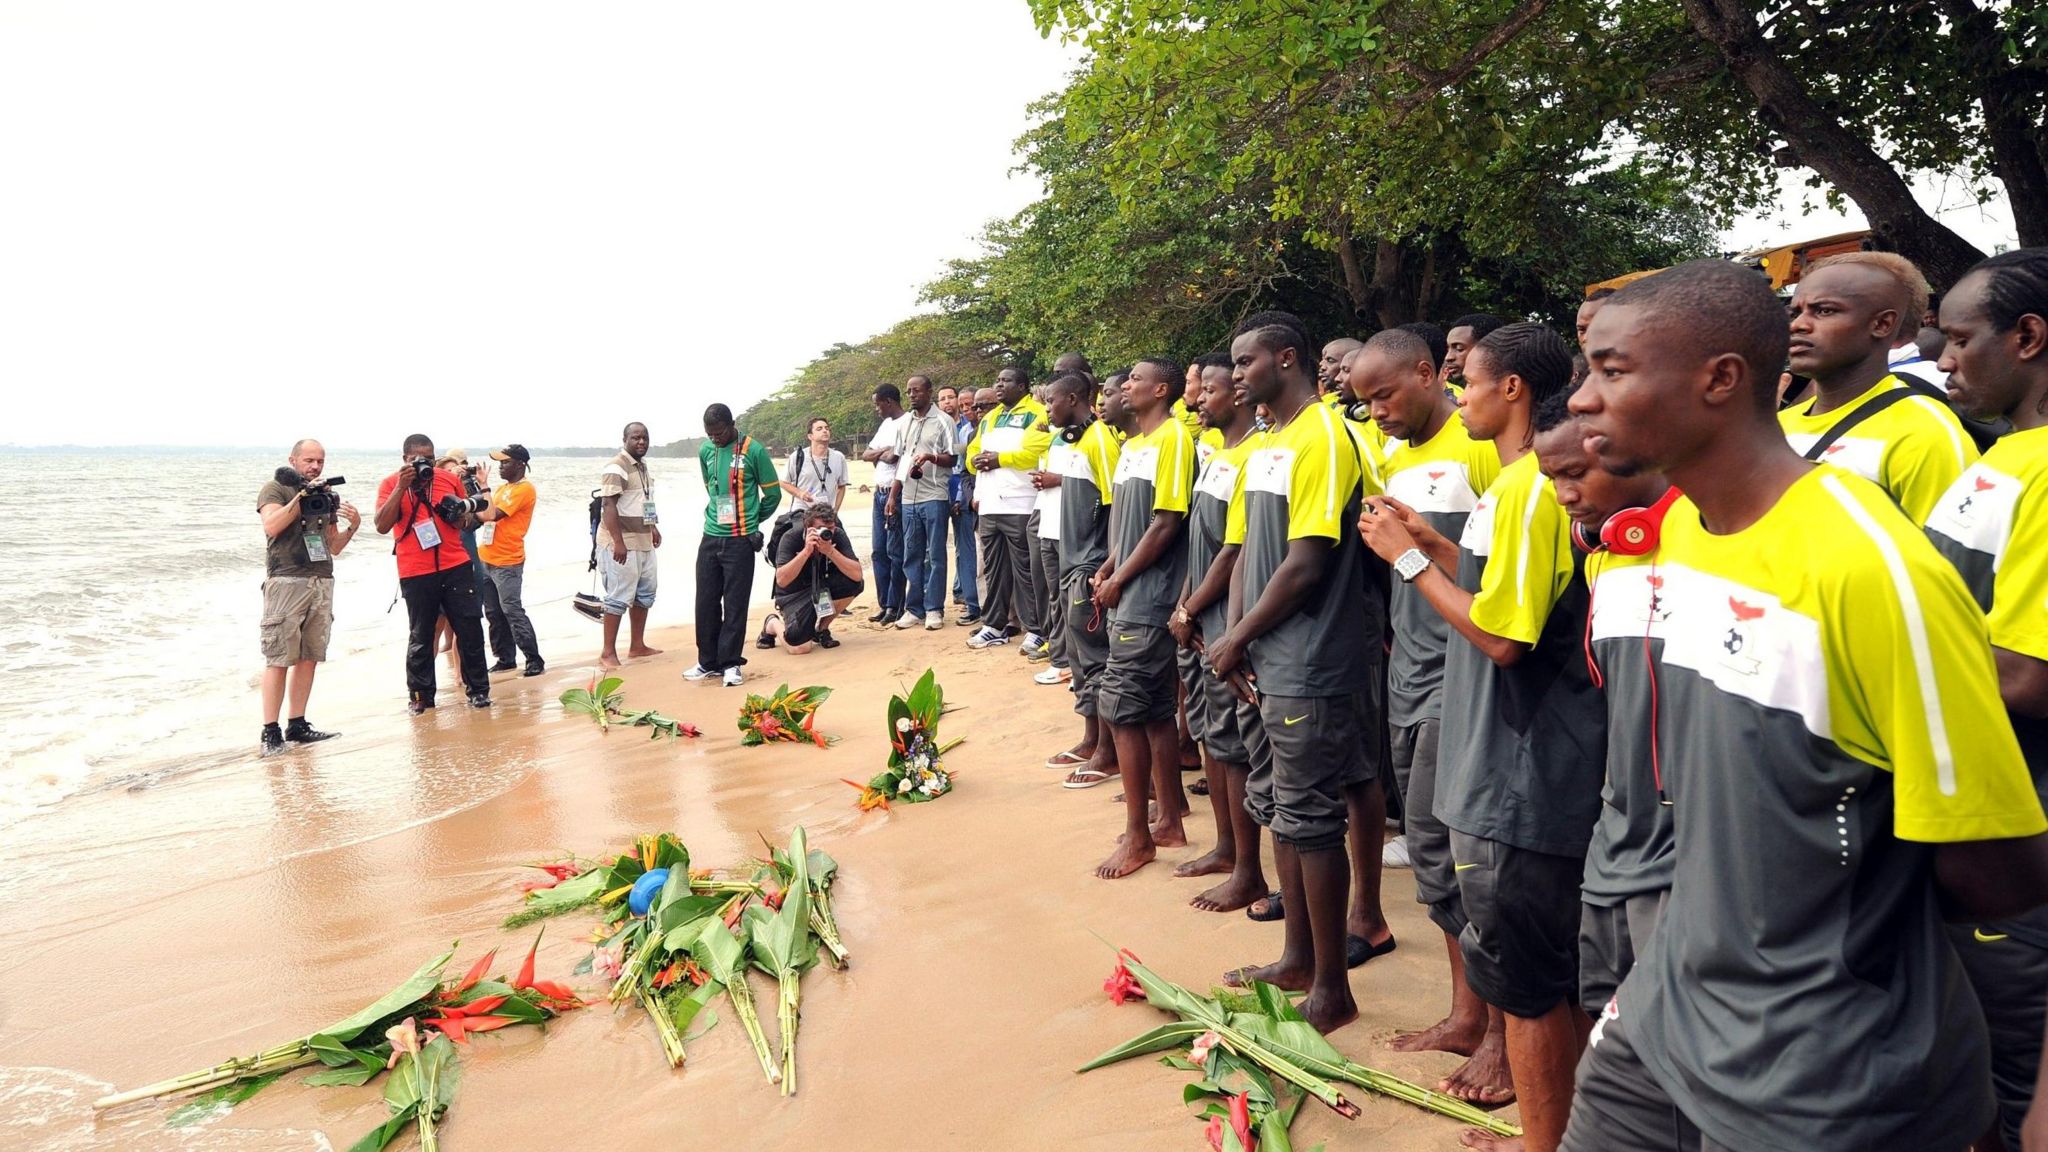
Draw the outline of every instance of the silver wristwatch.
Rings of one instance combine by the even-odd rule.
[[[1394,562],[1392,567],[1396,575],[1405,583],[1412,583],[1416,578],[1430,567],[1430,561],[1425,553],[1419,549],[1411,548],[1400,555]]]

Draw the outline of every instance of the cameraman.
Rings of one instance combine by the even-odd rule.
[[[305,716],[317,664],[324,661],[331,629],[333,598],[333,557],[341,553],[360,526],[359,512],[319,481],[324,468],[325,450],[318,441],[303,438],[292,447],[287,464],[259,491],[258,510],[267,540],[261,644],[265,662],[261,693],[264,723],[261,733],[261,754],[266,757],[285,751],[287,742],[312,744],[338,734],[312,729]],[[287,692],[287,674],[292,714],[282,731],[277,721]]]
[[[777,541],[774,597],[777,609],[768,615],[756,648],[773,649],[779,639],[793,655],[810,651],[814,644],[829,648],[839,646],[830,633],[830,625],[863,590],[862,567],[849,539],[831,506],[813,503],[797,514],[802,530],[783,533]]]
[[[467,497],[456,475],[435,467],[432,439],[416,433],[405,440],[402,452],[403,466],[380,483],[375,521],[378,532],[395,534],[394,552],[409,621],[406,673],[410,710],[415,716],[435,706],[434,644],[437,620],[445,613],[454,632],[468,701],[473,708],[488,708],[490,701],[476,568],[463,546],[460,532],[488,502],[488,497]]]

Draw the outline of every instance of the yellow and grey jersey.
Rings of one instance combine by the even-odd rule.
[[[1690,501],[1678,500],[1663,522],[1658,567],[1666,607],[1657,744],[1675,820],[1671,899],[1656,935],[1617,995],[1616,1007],[1648,1072],[1709,1138],[1728,1147],[1904,1149],[1953,1146],[1990,1120],[1985,1026],[1941,926],[1932,875],[1933,843],[2034,835],[2048,828],[2001,703],[1985,625],[1958,576],[1883,491],[1850,472],[1823,465],[1798,479],[1763,517],[1742,532],[1709,534]]]
[[[1366,645],[1379,643],[1382,617],[1364,593],[1363,544],[1356,530],[1362,494],[1360,451],[1339,414],[1322,404],[1310,402],[1284,427],[1270,432],[1247,459],[1242,522],[1233,524],[1226,535],[1241,542],[1242,595],[1246,612],[1263,594],[1295,539],[1319,537],[1333,542],[1321,579],[1291,616],[1249,644],[1249,660],[1261,692],[1288,697],[1345,696],[1368,688],[1374,663]]]
[[[1585,560],[1590,605],[1587,638],[1588,657],[1595,662],[1607,712],[1605,770],[1599,813],[1587,855],[1582,894],[1587,903],[1614,907],[1631,897],[1665,891],[1671,884],[1673,835],[1671,809],[1659,798],[1659,763],[1651,740],[1660,708],[1654,676],[1671,612],[1664,593],[1665,579],[1655,555],[1625,556],[1602,552]]]
[[[1111,624],[1165,626],[1181,594],[1186,568],[1186,552],[1178,538],[1158,559],[1132,579],[1123,581],[1122,569],[1159,512],[1187,513],[1193,488],[1194,443],[1184,423],[1169,416],[1150,432],[1133,435],[1122,447],[1116,462],[1110,525],[1111,548],[1118,559],[1119,580],[1125,582],[1122,594],[1109,615]]]
[[[1858,474],[1888,492],[1914,523],[1922,522],[1954,479],[1979,457],[1975,445],[1954,413],[1945,405],[1928,396],[1915,395],[1891,405],[1859,423],[1823,451],[1821,461]],[[1895,376],[1888,375],[1867,392],[1825,414],[1813,415],[1814,400],[1779,413],[1780,424],[1795,451],[1806,453],[1825,434],[1872,397],[1905,385]]]
[[[2039,660],[2048,660],[2048,534],[2048,428],[2012,432],[1993,445],[1979,461],[1964,472],[1940,499],[1924,525],[1934,547],[1955,566],[1977,604],[1986,614],[1991,645]],[[2048,784],[2048,721],[2010,713],[2015,733],[2039,795]],[[2014,920],[1985,926],[1986,932],[2012,935],[2048,949],[2048,907]]]
[[[1186,584],[1190,591],[1203,580],[1228,540],[1232,505],[1243,502],[1244,465],[1262,437],[1250,431],[1236,445],[1215,447],[1202,467],[1188,517]],[[1227,595],[1205,608],[1197,620],[1206,639],[1220,637],[1227,625]]]
[[[1577,858],[1585,853],[1598,813],[1605,746],[1606,706],[1591,682],[1583,651],[1587,593],[1566,517],[1533,452],[1506,466],[1472,508],[1461,535],[1457,584],[1474,595],[1469,618],[1485,632],[1530,646],[1512,666],[1500,666],[1455,632],[1447,641],[1442,694],[1455,705],[1443,710],[1434,814],[1451,829],[1532,851]]]
[[[1112,477],[1116,469],[1120,447],[1108,426],[1099,420],[1091,422],[1075,444],[1066,445],[1063,436],[1058,443],[1067,451],[1054,453],[1062,479],[1059,487],[1060,563],[1061,577],[1080,569],[1096,570],[1105,562],[1108,552],[1109,511],[1113,495]]]
[[[1414,443],[1383,439],[1385,494],[1415,510],[1436,531],[1453,541],[1461,538],[1466,521],[1481,495],[1497,478],[1500,468],[1498,451],[1490,441],[1474,441],[1466,430],[1460,413],[1455,411],[1429,440]],[[1389,606],[1393,635],[1388,661],[1389,723],[1404,728],[1440,715],[1443,665],[1451,627],[1411,584],[1394,581]]]

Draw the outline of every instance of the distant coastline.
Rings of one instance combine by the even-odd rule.
[[[168,445],[150,444],[102,446],[67,444],[59,445],[30,445],[0,444],[0,455],[46,456],[219,455],[279,455],[276,446],[222,445]],[[618,447],[573,447],[531,447],[530,452],[537,457],[604,458],[617,454]],[[648,455],[658,458],[688,458],[696,456],[704,438],[696,437],[653,447]],[[379,454],[389,449],[328,445],[329,452],[336,454]]]

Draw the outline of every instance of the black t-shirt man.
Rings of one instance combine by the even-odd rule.
[[[783,622],[782,638],[792,646],[799,646],[817,639],[821,624],[818,610],[820,600],[830,603],[848,599],[859,594],[864,588],[863,581],[846,576],[823,554],[815,554],[793,582],[786,585],[777,580],[774,590],[774,600]],[[774,567],[778,569],[795,559],[805,546],[805,528],[800,524],[779,536],[773,555]],[[835,522],[829,531],[833,545],[842,555],[857,560],[857,555],[843,526]],[[829,629],[828,618],[822,625]]]

